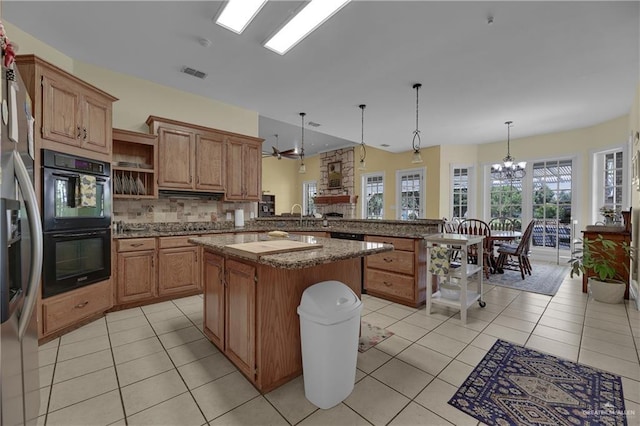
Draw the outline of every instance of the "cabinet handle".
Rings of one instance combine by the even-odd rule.
[[[189,179],[189,183],[192,183],[192,175],[190,175]]]
[[[85,128],[83,128],[84,135],[83,136],[83,140],[86,140],[87,138],[87,129]]]
[[[388,287],[391,287],[392,285],[392,283],[385,281],[383,281],[383,284]]]
[[[394,262],[393,261],[393,259],[391,258],[385,258],[387,257],[383,258],[384,261],[388,263]]]
[[[145,243],[135,243],[130,245],[133,247],[138,247],[143,245]]]
[[[90,301],[86,301],[81,303],[80,303],[75,306],[74,308],[76,308],[80,309],[85,307],[89,302]]]
[[[81,128],[78,124],[77,129],[77,138],[78,140],[81,136]]]
[[[155,268],[155,259],[153,256],[151,259],[151,264],[152,268]]]

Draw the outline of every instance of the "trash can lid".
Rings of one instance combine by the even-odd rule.
[[[300,305],[297,310],[298,314],[306,319],[322,324],[328,325],[338,323],[346,320],[360,313],[362,303],[355,293],[346,285],[337,281],[325,281],[313,285],[307,288],[303,293]]]

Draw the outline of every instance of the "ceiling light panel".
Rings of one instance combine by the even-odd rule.
[[[216,23],[221,26],[230,30],[240,35],[261,9],[267,0],[229,0],[221,14],[217,18]]]
[[[312,0],[279,31],[265,43],[265,47],[279,54],[283,55],[347,4],[351,0]]]

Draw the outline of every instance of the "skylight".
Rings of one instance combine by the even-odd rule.
[[[261,9],[267,0],[229,0],[221,14],[217,18],[216,23],[221,26],[230,30],[236,33],[241,34],[248,25]]]
[[[265,43],[265,47],[281,55],[283,55],[347,4],[351,0],[312,0],[280,30],[271,38]]]

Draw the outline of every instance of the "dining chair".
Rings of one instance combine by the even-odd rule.
[[[502,269],[519,270],[523,281],[525,278],[525,274],[532,275],[532,268],[529,260],[529,256],[532,233],[535,225],[535,220],[532,220],[528,225],[518,245],[503,244],[498,250],[498,254],[497,265],[498,269]]]
[[[466,219],[461,222],[458,227],[457,233],[461,234],[476,235],[483,235],[486,237],[491,237],[491,229],[487,223],[479,219]],[[493,247],[490,238],[485,238],[483,242],[483,267],[485,274],[488,280],[492,261],[492,255]],[[467,256],[470,263],[478,264],[478,258],[476,245],[473,245],[468,248]]]
[[[489,228],[493,231],[515,231],[515,223],[513,219],[506,217],[497,217],[492,219],[488,222]]]

